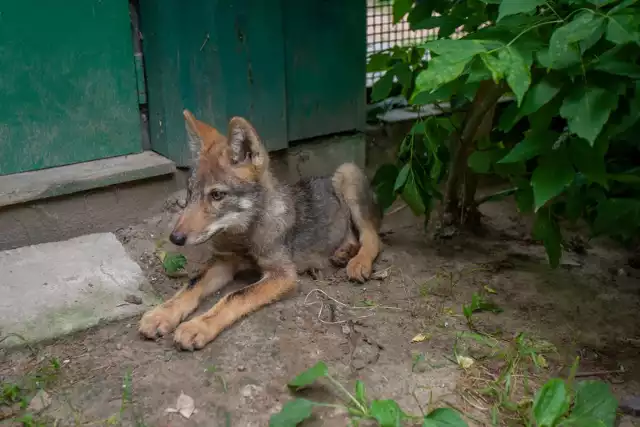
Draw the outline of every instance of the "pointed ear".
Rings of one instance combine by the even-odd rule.
[[[203,137],[199,130],[198,121],[195,117],[190,111],[185,109],[183,112],[183,115],[185,119],[185,125],[188,137],[189,145],[194,159],[198,158],[202,150],[203,144]]]
[[[228,142],[231,148],[231,160],[233,164],[252,164],[260,174],[268,168],[268,154],[260,139],[252,125],[245,119],[238,117],[233,117],[230,121],[228,127]]]

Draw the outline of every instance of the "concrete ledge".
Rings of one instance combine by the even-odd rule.
[[[151,151],[146,151],[138,154],[111,158],[37,171],[16,174],[4,176],[0,176],[0,207],[18,204],[41,199],[69,194],[127,182],[171,174],[176,170],[173,162]]]
[[[444,102],[437,106],[434,104],[423,105],[418,108],[411,107],[401,108],[394,108],[377,115],[378,120],[387,123],[396,123],[404,121],[415,120],[427,117],[440,115],[450,111],[450,103]],[[499,99],[498,103],[510,102],[515,100],[515,97],[511,96],[504,96]]]
[[[301,141],[296,145],[288,149],[286,155],[287,170],[289,180],[293,182],[305,177],[331,175],[342,163],[352,162],[364,169],[366,152],[366,136],[362,133],[354,133]]]
[[[48,339],[85,329],[104,321],[110,321],[137,315],[158,301],[139,289],[146,279],[139,265],[131,259],[120,242],[110,233],[84,235],[71,240],[24,247],[0,253],[0,287],[2,294],[0,301],[0,347],[6,347]]]

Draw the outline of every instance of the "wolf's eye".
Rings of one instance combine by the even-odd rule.
[[[210,196],[212,200],[216,201],[220,201],[221,200],[225,197],[226,193],[221,191],[215,190],[214,190],[210,192]]]

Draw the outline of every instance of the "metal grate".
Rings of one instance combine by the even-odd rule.
[[[392,2],[388,0],[367,0],[367,56],[386,50],[396,45],[403,46],[426,42],[437,38],[438,28],[414,31],[410,29],[409,23],[404,19],[397,24],[393,24]],[[371,86],[376,80],[381,77],[382,73],[378,72],[374,73],[368,73],[366,78],[367,86]],[[455,34],[451,37],[456,38],[463,36],[462,27],[456,29]],[[428,59],[428,52],[426,56]]]
[[[437,29],[411,31],[409,24],[405,19],[394,25],[393,23],[392,2],[388,1],[372,0],[367,0],[367,56],[386,50],[396,45],[404,46],[424,42],[431,39],[435,39],[437,34]],[[367,86],[371,86],[383,73],[377,72],[375,73],[367,73]]]

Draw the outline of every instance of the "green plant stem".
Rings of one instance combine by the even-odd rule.
[[[333,378],[329,375],[325,376],[331,383],[351,400],[354,404],[364,415],[368,414],[367,410],[342,384]]]

